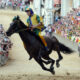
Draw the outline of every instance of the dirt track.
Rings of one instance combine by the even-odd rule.
[[[10,38],[12,41],[14,45],[13,46],[11,51],[10,52],[10,59],[6,65],[1,67],[0,68],[0,80],[80,80],[80,57],[79,59],[78,54],[75,53],[70,55],[66,55],[62,54],[64,59],[59,63],[61,64],[60,68],[56,68],[56,64],[55,67],[54,65],[56,74],[54,76],[50,73],[42,70],[40,66],[32,59],[30,62],[28,59],[29,57],[23,46],[23,44],[18,34],[15,34],[10,37]],[[11,22],[14,16],[19,15],[20,17],[24,22],[25,24],[27,16],[26,15],[24,12],[14,11],[8,11],[10,10],[6,11],[0,10],[0,24],[4,24],[3,25],[6,31],[8,29],[9,25]],[[52,55],[51,53],[51,57],[55,59],[57,59],[56,51],[55,53],[54,51]]]

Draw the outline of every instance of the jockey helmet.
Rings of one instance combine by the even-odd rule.
[[[33,10],[31,8],[27,7],[25,8],[25,12],[26,12],[30,11],[32,15],[33,14],[34,14]]]

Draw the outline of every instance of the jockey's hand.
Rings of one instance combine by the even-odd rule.
[[[31,26],[33,29],[37,27],[36,25],[33,25]]]
[[[33,28],[31,28],[31,31],[33,31]]]
[[[34,28],[32,27],[30,27],[30,28],[32,32]]]
[[[36,29],[36,26],[34,25],[32,27],[31,25],[31,30],[32,32],[35,27]]]

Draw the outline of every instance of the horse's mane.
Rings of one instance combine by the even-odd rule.
[[[28,28],[27,24],[26,26],[19,18],[21,24],[22,24],[25,29],[26,29],[28,30],[26,30],[27,32],[33,36],[38,40],[40,41],[42,45],[43,45],[43,44],[39,36],[38,36],[32,31],[30,30],[32,29],[27,29]]]

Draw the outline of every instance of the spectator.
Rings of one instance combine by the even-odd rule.
[[[80,7],[77,9],[73,8],[72,11],[69,11],[71,12],[66,15],[68,16],[62,17],[59,18],[58,12],[56,15],[55,21],[56,21],[53,26],[53,28],[54,28],[56,33],[62,35],[62,36],[71,40],[72,36],[75,36],[80,35]]]
[[[52,33],[52,29],[51,24],[49,24],[45,31],[46,32],[46,36],[47,36],[51,37]]]

